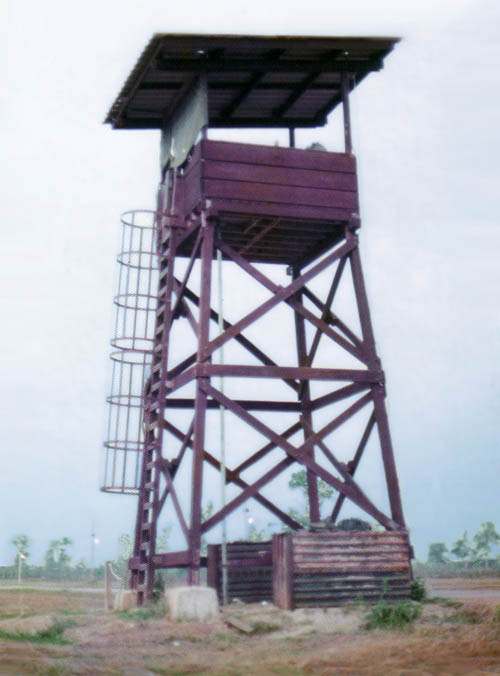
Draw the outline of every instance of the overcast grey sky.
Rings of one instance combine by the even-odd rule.
[[[40,559],[50,538],[66,535],[74,538],[73,556],[88,558],[92,520],[100,540],[98,560],[115,556],[118,534],[132,530],[136,500],[98,493],[109,377],[108,342],[111,332],[119,213],[129,208],[152,208],[158,176],[158,132],[114,132],[101,121],[153,32],[197,32],[317,35],[391,35],[403,37],[381,72],[367,78],[353,97],[353,138],[359,167],[363,260],[376,337],[388,382],[388,406],[405,511],[419,558],[424,558],[429,541],[456,539],[465,528],[474,532],[485,519],[500,524],[498,414],[500,395],[499,339],[500,331],[498,252],[500,247],[498,165],[500,146],[498,130],[500,45],[498,3],[473,1],[405,3],[394,0],[367,2],[244,0],[161,2],[157,0],[71,3],[55,0],[48,3],[7,0],[3,5],[0,27],[3,51],[0,123],[3,245],[0,264],[2,389],[1,393],[0,564],[12,559],[10,540],[15,533],[27,533],[34,541],[34,560]],[[298,146],[317,139],[334,151],[335,123],[316,132],[298,133]]]

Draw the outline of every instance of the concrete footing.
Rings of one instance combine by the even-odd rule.
[[[213,588],[192,586],[194,587],[178,587],[166,590],[165,597],[169,614],[172,619],[199,621],[203,622],[217,619],[219,614],[218,602],[216,592]]]
[[[136,608],[137,604],[137,592],[130,590],[122,590],[116,592],[114,597],[113,608],[116,611],[124,611]]]

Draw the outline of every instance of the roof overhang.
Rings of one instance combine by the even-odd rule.
[[[348,74],[350,89],[354,88],[369,72],[381,70],[385,58],[400,39],[392,37],[327,37],[199,35],[181,34],[155,34],[145,49],[110,110],[105,121],[115,128],[130,129],[163,129],[183,99],[201,76],[207,86],[209,127],[278,127],[293,128],[323,126],[328,115],[341,101],[341,81],[344,73]]]

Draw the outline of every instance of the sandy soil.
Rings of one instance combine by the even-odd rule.
[[[247,635],[227,626],[223,617],[210,624],[171,621],[167,616],[152,616],[146,612],[107,613],[98,606],[96,595],[79,592],[37,590],[23,593],[22,613],[19,599],[20,591],[0,589],[0,631],[22,631],[34,633],[55,619],[75,623],[64,631],[64,638],[71,642],[66,645],[0,639],[0,676],[66,676],[72,674],[95,676],[146,675],[186,676],[199,674],[203,676],[450,676],[500,674],[500,607],[479,600],[464,603],[445,601],[425,604],[422,617],[407,631],[365,631],[363,624],[367,609],[357,606],[342,609],[281,611],[270,604],[232,604],[225,613],[252,627],[254,633]]]

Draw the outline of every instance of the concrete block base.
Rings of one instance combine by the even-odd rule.
[[[213,588],[192,586],[193,587],[178,587],[166,590],[165,597],[168,611],[172,619],[188,620],[204,622],[217,619],[219,614],[218,603],[216,592]]]
[[[114,598],[113,609],[116,611],[124,611],[136,608],[137,604],[137,592],[130,590],[122,590],[116,592]]]

